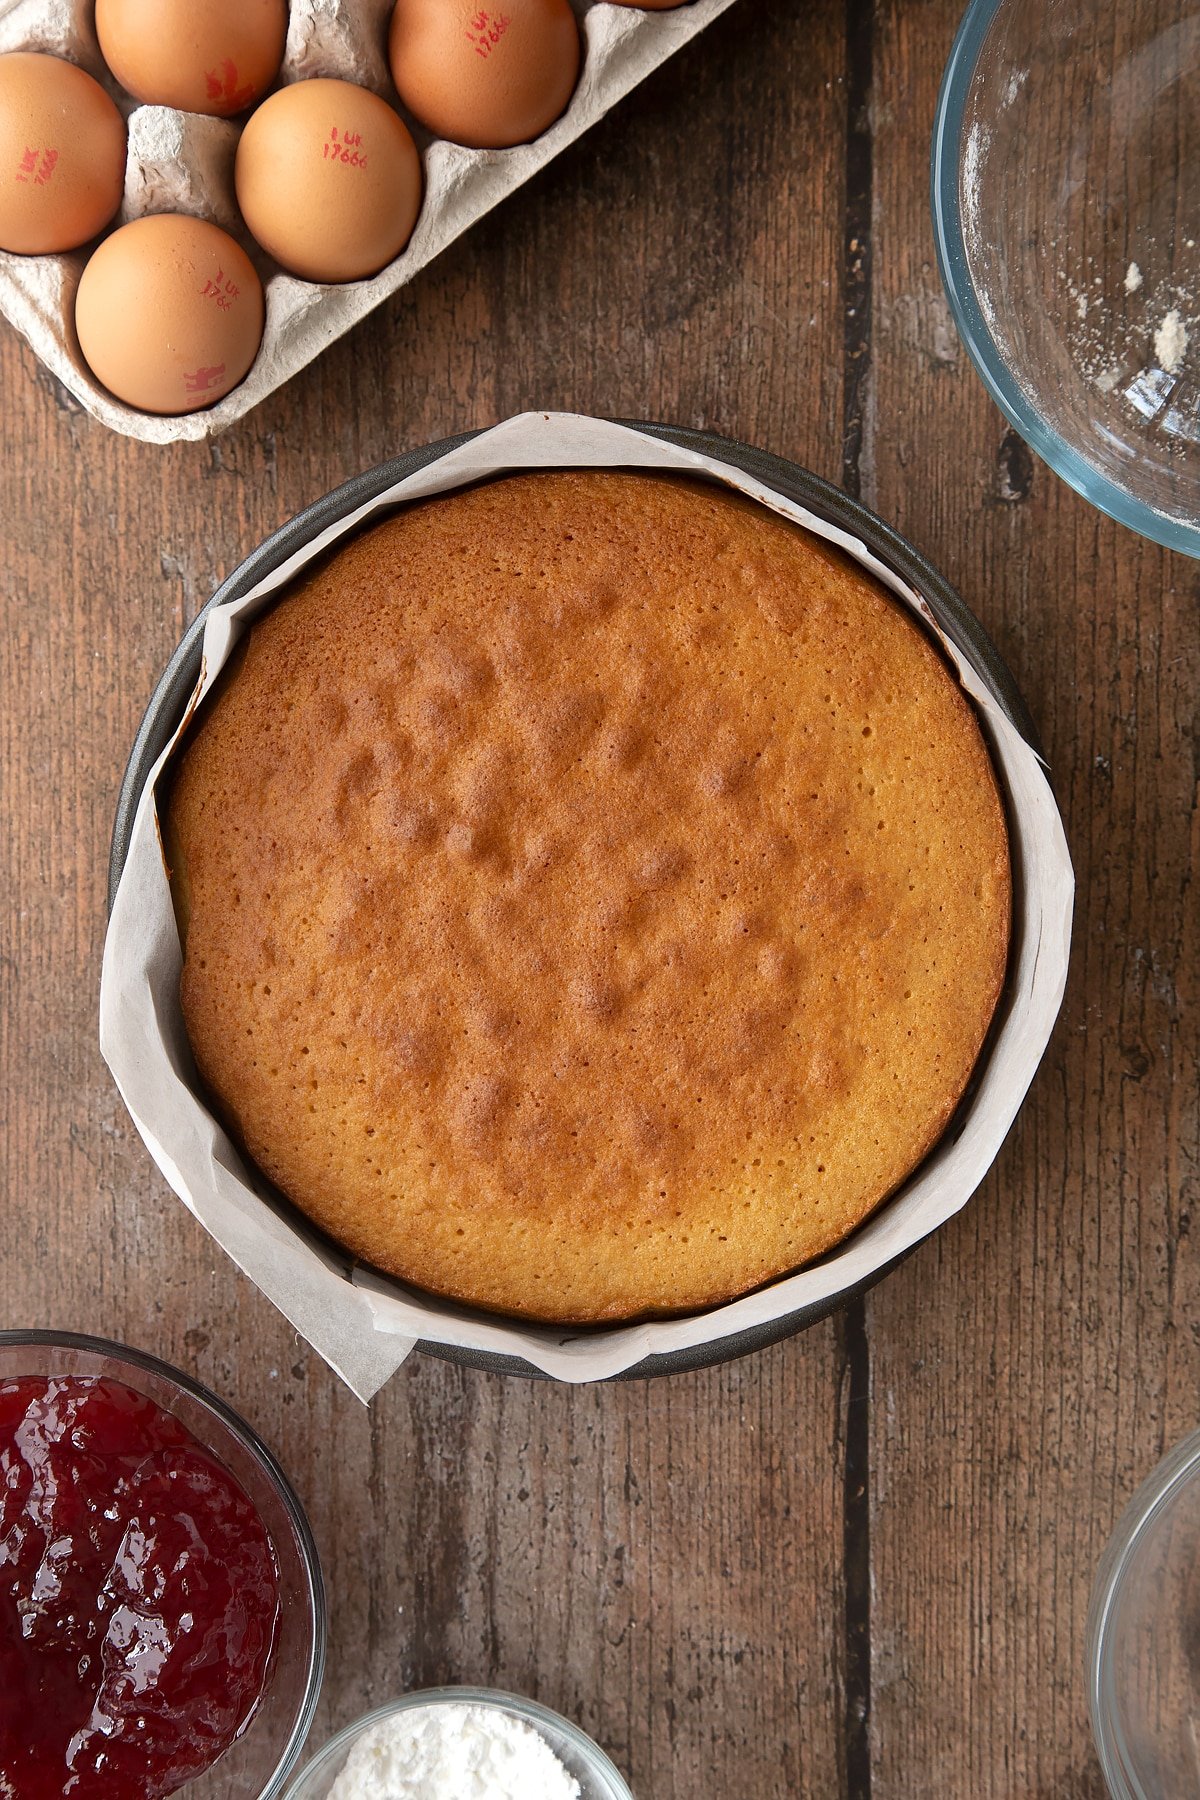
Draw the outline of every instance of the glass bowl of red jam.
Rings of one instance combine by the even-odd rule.
[[[271,1800],[282,1793],[307,1737],[324,1672],[325,1594],[316,1548],[301,1506],[279,1466],[243,1420],[188,1376],[140,1352],[80,1335],[0,1331],[0,1797],[35,1800]]]

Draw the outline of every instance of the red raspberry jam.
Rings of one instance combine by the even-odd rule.
[[[161,1800],[210,1766],[245,1728],[267,1683],[279,1616],[278,1567],[262,1521],[238,1484],[177,1420],[126,1386],[104,1378],[35,1378],[0,1381],[0,1795],[8,1800]]]

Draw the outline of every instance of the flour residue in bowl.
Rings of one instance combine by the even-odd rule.
[[[980,173],[982,162],[990,143],[990,135],[977,120],[970,127],[964,144],[960,192],[963,237],[968,259],[973,266],[978,261],[983,240],[980,216]],[[987,283],[975,283],[976,296],[990,330],[996,330],[996,317]]]
[[[1189,334],[1177,308],[1170,308],[1154,334],[1154,349],[1156,358],[1164,371],[1173,374],[1179,371],[1189,340]]]
[[[1200,329],[1200,288],[1174,257],[1175,267],[1170,275],[1155,273],[1155,262],[1161,260],[1154,242],[1147,242],[1119,275],[1113,270],[1092,274],[1092,260],[1072,274],[1060,266],[1057,279],[1065,293],[1070,355],[1082,378],[1103,395],[1115,395],[1144,418],[1159,418],[1188,366],[1188,355]],[[1187,239],[1180,246],[1185,253],[1195,251],[1195,240]]]

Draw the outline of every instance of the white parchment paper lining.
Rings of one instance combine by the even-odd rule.
[[[158,838],[153,786],[171,748],[158,761],[143,792],[105,944],[100,1011],[101,1048],[138,1129],[171,1187],[241,1268],[365,1401],[397,1368],[419,1339],[519,1356],[553,1377],[577,1383],[612,1376],[652,1354],[694,1347],[773,1321],[861,1282],[937,1228],[964,1205],[995,1158],[1038,1065],[1060,1006],[1066,976],[1074,879],[1061,821],[1040,761],[1003,714],[962,649],[937,633],[981,714],[1007,789],[1014,851],[1015,964],[1000,1026],[961,1131],[943,1140],[910,1182],[841,1248],[820,1263],[708,1313],[600,1331],[573,1332],[490,1319],[430,1298],[342,1258],[269,1195],[189,1085],[190,1057],[178,1002],[181,950]],[[246,624],[311,558],[398,502],[439,493],[506,470],[554,466],[639,466],[716,477],[843,548],[871,570],[934,630],[927,606],[858,541],[728,465],[623,427],[573,415],[525,414],[494,428],[340,520],[242,599],[209,613],[197,701],[208,691]]]

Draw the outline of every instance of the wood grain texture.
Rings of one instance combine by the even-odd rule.
[[[1200,1268],[1188,1232],[1197,1182],[1196,694],[1200,690],[1195,567],[1104,520],[1026,452],[990,403],[955,337],[938,278],[921,170],[956,7],[887,0],[876,9],[874,120],[875,218],[870,463],[863,496],[928,551],[996,638],[1038,722],[1074,854],[1078,888],[1071,982],[1052,1047],[1000,1158],[972,1205],[870,1298],[873,1633],[873,1800],[917,1793],[1102,1800],[1104,1788],[1089,1741],[1082,1683],[1084,1621],[1094,1568],[1124,1501],[1169,1445],[1195,1426],[1200,1370]]]
[[[215,444],[159,450],[110,436],[71,404],[12,332],[0,332],[1,747],[5,844],[0,864],[0,1052],[4,1241],[0,1318],[120,1336],[190,1368],[245,1413],[283,1458],[313,1516],[332,1597],[330,1674],[315,1737],[402,1688],[448,1679],[508,1684],[572,1713],[614,1753],[641,1800],[845,1795],[1100,1796],[1081,1699],[1081,1625],[1093,1566],[1123,1500],[1163,1447],[1193,1423],[1200,1354],[1196,1261],[1188,1234],[1197,1156],[1195,814],[1196,572],[1095,516],[1038,465],[1014,485],[1012,442],[955,342],[933,264],[927,200],[927,131],[960,0],[745,0],[585,139],[305,373]],[[971,1207],[851,1315],[750,1361],[668,1382],[575,1391],[413,1360],[365,1412],[196,1227],[152,1169],[98,1058],[95,1019],[108,837],[119,775],[146,697],[185,623],[249,546],[338,481],[400,449],[537,404],[712,427],[849,481],[944,567],[1000,643],[1043,730],[1078,861],[1080,902],[1073,982],[1053,1049],[996,1169]]]

